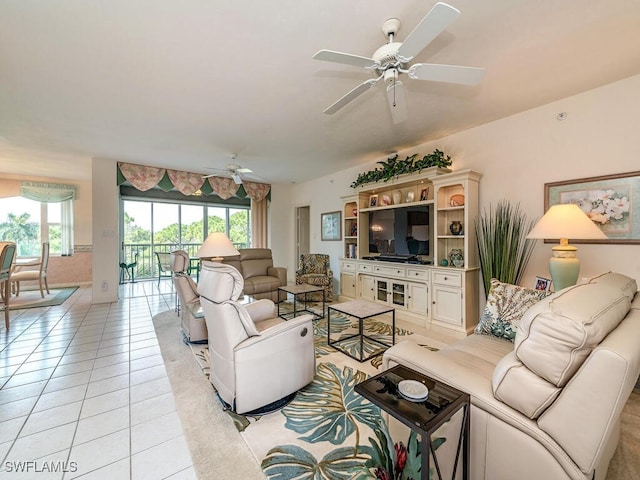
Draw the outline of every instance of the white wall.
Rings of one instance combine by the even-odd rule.
[[[637,96],[640,91],[640,75],[593,90],[400,152],[401,157],[415,153],[423,155],[439,148],[452,157],[454,170],[471,168],[483,174],[480,184],[480,210],[503,198],[520,203],[524,212],[532,218],[539,217],[544,213],[544,183],[640,170],[640,103]],[[372,162],[292,187],[291,207],[307,202],[311,207],[311,244],[313,253],[330,253],[334,270],[338,272],[338,259],[343,253],[337,242],[320,242],[319,237],[320,212],[341,210],[340,196],[354,192],[349,185],[359,174],[375,167],[376,162]],[[614,270],[640,279],[640,245],[586,245],[578,244],[578,255],[582,263],[581,278],[605,271]],[[548,277],[548,259],[551,255],[551,245],[539,241],[522,283],[526,286],[531,285],[536,275]],[[567,112],[566,120],[558,121],[557,115],[561,112]]]
[[[100,159],[92,159],[92,175],[93,201],[92,208],[93,222],[92,226],[93,234],[93,274],[92,297],[93,303],[101,303],[117,301],[118,297],[119,266],[118,225],[119,195],[117,183],[115,161]],[[104,282],[106,282],[106,291],[102,287]]]

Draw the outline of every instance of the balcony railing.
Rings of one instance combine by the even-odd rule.
[[[165,252],[169,253],[180,248],[188,253],[190,257],[196,257],[196,253],[202,243],[177,244],[124,243],[121,255],[121,262],[128,264],[132,263],[137,258],[136,265],[133,269],[134,279],[147,279],[158,278],[158,264],[155,252]],[[247,248],[247,244],[243,243],[233,242],[236,249]]]

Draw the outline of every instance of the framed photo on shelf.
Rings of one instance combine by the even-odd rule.
[[[341,211],[337,211],[333,212],[321,213],[321,241],[338,241],[342,239],[341,222]]]
[[[570,243],[629,244],[640,244],[640,220],[637,214],[640,208],[640,171],[549,183],[545,183],[545,212],[550,207],[557,204],[576,203],[587,215],[605,234],[608,238],[600,240],[592,240],[570,239]],[[553,241],[545,239],[545,244]]]
[[[421,189],[420,197],[420,201],[424,201],[428,200],[429,192],[429,187],[428,187]]]
[[[534,283],[534,288],[535,290],[544,291],[549,291],[552,283],[551,279],[549,279],[542,277],[536,277]]]
[[[378,205],[378,195],[376,194],[372,195],[370,195],[369,200],[369,207],[377,207]]]

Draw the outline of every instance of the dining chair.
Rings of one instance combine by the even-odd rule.
[[[172,270],[172,266],[171,253],[167,252],[155,252],[157,258],[158,272],[158,286],[163,276],[164,277],[172,277],[173,273]]]
[[[48,295],[50,292],[47,280],[47,272],[49,257],[50,246],[49,242],[44,242],[42,245],[42,251],[39,264],[33,264],[39,268],[31,270],[18,270],[13,272],[11,276],[11,282],[15,287],[16,296],[18,296],[20,292],[20,283],[24,281],[38,281],[41,297],[44,298],[44,294],[43,283]]]
[[[0,254],[0,280],[1,300],[4,305],[5,326],[7,330],[9,329],[10,319],[9,311],[11,294],[11,282],[12,268],[16,250],[16,244],[11,242],[3,242]]]

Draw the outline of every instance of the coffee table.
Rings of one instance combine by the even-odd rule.
[[[305,312],[313,315],[317,320],[324,317],[326,299],[324,287],[306,284],[297,284],[295,285],[290,285],[278,287],[278,291],[283,291],[293,296],[293,312],[285,313],[280,313],[280,301],[278,304],[278,316],[286,320],[294,318],[300,313]],[[307,304],[308,304],[307,293],[322,292],[322,313],[319,314],[308,309]],[[297,297],[300,295],[304,295],[303,300],[304,308],[299,310],[297,308]]]
[[[356,385],[355,391],[419,434],[421,438],[421,476],[423,480],[429,479],[430,452],[432,456],[437,476],[441,480],[442,476],[432,436],[437,429],[462,409],[463,414],[452,473],[452,479],[456,478],[456,470],[462,453],[462,475],[464,480],[468,479],[469,467],[470,399],[469,395],[441,382],[401,365],[398,365]],[[424,384],[429,390],[427,398],[419,401],[410,400],[399,392],[398,385],[401,380],[413,380]]]
[[[395,344],[395,308],[386,306],[375,303],[361,300],[355,300],[331,305],[328,308],[328,344],[361,363],[383,353],[387,348]],[[392,340],[390,345],[384,342],[379,339],[365,334],[363,323],[366,319],[387,313],[391,313],[392,319]],[[331,313],[332,311],[341,313],[348,316],[355,317],[358,321],[358,332],[335,340],[331,340]],[[359,349],[360,354],[357,357],[347,350],[347,345],[352,344],[354,339]],[[364,359],[365,340],[369,349],[374,344],[381,346]]]

